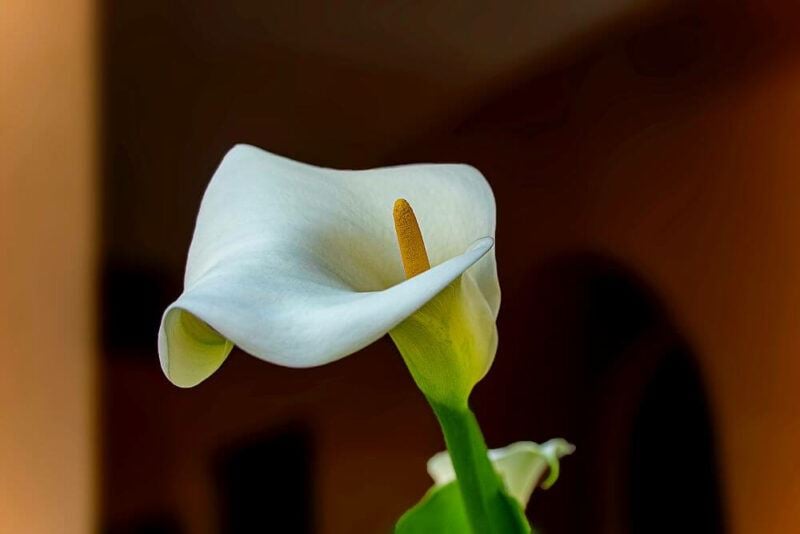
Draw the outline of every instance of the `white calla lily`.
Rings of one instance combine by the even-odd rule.
[[[263,360],[290,367],[309,367],[329,363],[365,347],[413,316],[432,311],[428,304],[448,286],[457,316],[466,318],[466,324],[443,333],[467,337],[449,341],[472,352],[461,359],[468,362],[467,390],[489,370],[496,346],[495,320],[500,298],[494,255],[495,206],[491,190],[483,176],[471,166],[450,164],[410,165],[359,171],[325,169],[293,161],[244,144],[230,150],[213,176],[202,201],[188,257],[182,295],[164,312],[158,338],[159,355],[163,371],[177,386],[190,387],[204,380],[222,364],[234,345]],[[417,214],[432,268],[406,281],[392,222],[392,206],[397,198],[407,199]],[[403,350],[404,330],[398,328],[396,341],[407,361],[412,350]],[[422,329],[432,321],[422,316]]]
[[[555,482],[559,474],[559,459],[574,452],[575,446],[562,439],[551,439],[542,445],[529,441],[517,442],[503,448],[489,450],[488,453],[495,470],[503,480],[507,492],[525,508],[534,490],[538,486],[547,489]],[[457,478],[449,452],[444,451],[432,456],[427,465],[428,473],[434,481],[434,487],[444,486]]]

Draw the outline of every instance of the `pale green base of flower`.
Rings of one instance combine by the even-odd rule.
[[[389,332],[419,388],[432,403],[454,407],[466,407],[467,400],[474,386],[488,371],[497,347],[497,334],[493,314],[474,281],[468,277],[463,276],[451,284],[419,310]]]

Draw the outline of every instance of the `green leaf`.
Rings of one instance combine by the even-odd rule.
[[[395,534],[475,534],[471,529],[458,484],[454,481],[446,485],[432,488],[419,503],[406,512],[397,523],[395,529]],[[531,533],[523,512],[517,501],[503,492],[500,492],[496,503],[503,516],[502,523],[493,526],[494,534]]]
[[[453,481],[447,485],[431,489],[420,502],[406,512],[398,521],[395,528],[395,534],[426,534],[430,533],[453,534],[462,534],[471,532],[457,482]]]

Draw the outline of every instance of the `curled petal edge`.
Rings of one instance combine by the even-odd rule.
[[[485,237],[476,241],[462,254],[440,264],[421,274],[381,291],[359,292],[336,287],[320,286],[318,295],[309,290],[295,302],[291,294],[283,295],[279,303],[255,301],[257,293],[237,276],[236,267],[221,268],[219,273],[212,271],[188,288],[163,314],[158,337],[159,356],[162,369],[171,382],[180,387],[192,387],[206,379],[220,367],[235,345],[254,356],[277,365],[301,368],[318,366],[335,361],[355,352],[377,340],[436,296],[493,248],[494,238]]]

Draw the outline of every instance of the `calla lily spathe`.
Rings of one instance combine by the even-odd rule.
[[[492,192],[482,174],[468,165],[444,164],[409,165],[360,171],[326,169],[305,164],[240,144],[227,153],[209,184],[201,205],[187,261],[183,293],[163,314],[158,340],[161,367],[169,379],[178,386],[191,387],[204,380],[220,366],[235,345],[258,358],[283,366],[308,367],[329,363],[361,349],[413,317],[420,308],[430,316],[437,295],[457,281],[450,300],[468,323],[441,333],[463,335],[469,340],[455,339],[452,343],[468,347],[469,381],[477,382],[489,369],[496,349],[496,319],[500,298],[494,255],[495,207]],[[407,199],[417,214],[432,268],[406,281],[392,223],[392,205],[398,197]],[[441,327],[423,316],[413,330]],[[397,330],[399,338],[408,339],[407,331]]]
[[[564,439],[556,438],[541,444],[529,441],[516,442],[506,447],[488,450],[488,454],[495,470],[501,477],[508,493],[518,501],[523,509],[526,507],[534,490],[538,486],[547,490],[559,477],[559,459],[573,453],[576,448]],[[444,486],[457,478],[450,455],[446,450],[433,456],[429,461],[427,467],[429,474],[434,481],[434,488]]]

